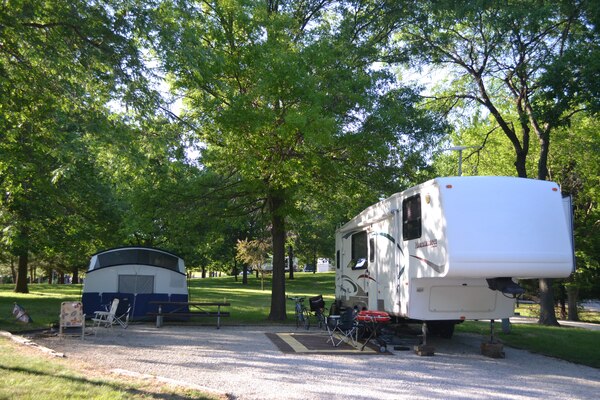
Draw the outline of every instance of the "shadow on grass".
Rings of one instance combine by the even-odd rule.
[[[0,365],[0,370],[2,371],[25,374],[32,375],[36,377],[42,376],[63,381],[74,382],[78,384],[87,385],[100,388],[103,387],[110,387],[113,391],[124,393],[131,396],[138,396],[141,398],[164,399],[176,400],[203,399],[212,399],[213,397],[184,396],[174,393],[159,393],[142,390],[131,387],[124,387],[122,382],[113,382],[91,379],[75,376],[67,376],[60,374],[55,374],[44,371],[19,367],[9,367]]]

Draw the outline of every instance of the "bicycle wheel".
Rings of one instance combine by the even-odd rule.
[[[309,311],[305,308],[303,308],[302,316],[303,318],[303,325],[306,330],[309,330],[310,326],[310,318]]]
[[[320,310],[316,312],[316,315],[318,327],[320,329],[325,329],[326,327],[326,322],[325,317],[322,311],[323,310]]]
[[[296,328],[300,328],[299,327],[304,325],[303,316],[299,303],[298,305],[297,303],[295,311],[296,323]]]

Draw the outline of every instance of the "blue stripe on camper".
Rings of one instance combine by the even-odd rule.
[[[155,294],[140,293],[135,296],[134,304],[133,309],[133,314],[134,318],[139,319],[144,318],[148,318],[148,313],[156,313],[158,310],[158,304],[149,304],[149,302],[154,301],[162,301],[169,302],[169,294],[161,294],[153,293]],[[168,311],[168,307],[163,307],[163,312]]]
[[[85,292],[82,296],[82,300],[84,312],[88,318],[92,317],[95,311],[105,311],[107,306],[111,303],[114,298],[119,298],[120,302],[124,303],[128,302],[132,305],[130,319],[134,320],[149,319],[153,319],[146,313],[156,313],[158,310],[158,304],[148,304],[152,301],[177,302],[188,302],[189,298],[188,294],[165,294],[161,293],[147,294],[141,294],[109,292],[100,293],[94,292]],[[171,312],[177,307],[173,305],[167,305],[162,308],[162,312]],[[180,312],[185,312],[189,311],[187,306],[177,310]]]
[[[103,304],[101,294],[96,292],[83,292],[82,297],[83,311],[87,318],[93,317],[95,311],[103,310],[102,306]]]

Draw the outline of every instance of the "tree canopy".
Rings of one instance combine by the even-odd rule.
[[[390,181],[397,186],[402,182],[397,163],[408,165],[402,154],[413,155],[413,146],[425,146],[437,121],[414,107],[417,99],[414,92],[398,86],[389,71],[373,69],[373,63],[379,60],[389,27],[378,22],[379,10],[377,4],[327,1],[302,2],[286,1],[191,2],[163,3],[156,13],[162,29],[157,34],[157,52],[164,61],[164,67],[172,76],[174,88],[184,96],[186,108],[183,118],[206,146],[203,152],[203,164],[222,174],[233,171],[251,187],[255,201],[263,203],[270,220],[273,248],[273,296],[270,319],[285,319],[284,255],[285,251],[286,221],[297,211],[296,201],[311,194],[315,187],[326,187],[332,192],[346,180],[361,182],[364,190],[380,194]]]
[[[124,244],[158,246],[182,255],[188,265],[203,269],[237,266],[236,243],[270,239],[273,262],[273,291],[270,320],[285,319],[285,249],[291,244],[306,257],[332,255],[334,227],[381,198],[431,177],[440,142],[473,146],[464,157],[469,172],[552,178],[577,193],[578,236],[594,230],[598,199],[593,187],[596,156],[576,157],[565,148],[594,147],[593,132],[599,105],[598,7],[595,2],[562,0],[551,4],[527,0],[505,3],[477,1],[255,0],[104,0],[48,1],[7,0],[0,7],[0,260],[18,260],[17,291],[25,291],[29,257],[62,270],[78,271],[92,252]],[[402,79],[407,67],[442,71],[434,89],[426,92]],[[597,243],[585,238],[578,259],[592,267]]]

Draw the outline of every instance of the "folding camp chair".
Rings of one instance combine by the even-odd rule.
[[[106,328],[112,328],[116,321],[115,318],[117,307],[118,309],[119,299],[115,298],[112,302],[109,311],[95,311],[95,314],[92,320],[94,324],[94,334],[96,334],[99,327],[102,326]]]
[[[131,304],[127,298],[120,299],[120,301],[116,311],[115,318],[115,322],[119,324],[122,328],[126,329],[128,326],[131,309]]]
[[[327,342],[331,342],[334,347],[338,347],[341,343],[346,342],[356,347],[358,340],[358,325],[355,316],[355,310],[351,308],[348,308],[337,318],[330,316],[328,319],[328,323],[326,324],[329,336]]]
[[[83,341],[85,333],[85,314],[83,314],[83,307],[81,302],[61,302],[61,308],[59,318],[59,336],[63,336],[64,332],[64,328],[74,328],[81,327],[81,337]]]

